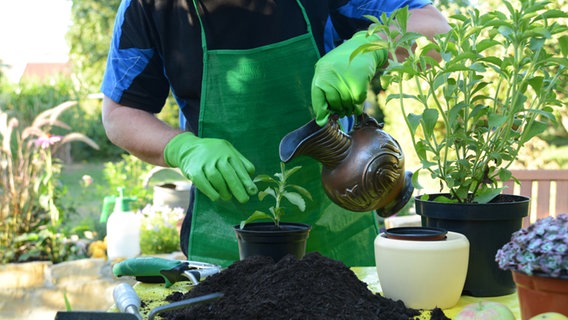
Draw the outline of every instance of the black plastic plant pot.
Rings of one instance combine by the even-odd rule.
[[[516,288],[510,271],[501,270],[495,260],[495,256],[498,250],[510,240],[512,233],[522,228],[522,219],[528,215],[530,198],[524,196],[510,195],[499,195],[496,201],[485,204],[471,203],[444,203],[427,200],[420,200],[420,196],[415,197],[416,211],[421,217],[422,226],[441,228],[465,235],[470,243],[468,270],[464,287],[463,293],[475,297],[483,297],[500,296],[514,293]],[[442,194],[429,195],[431,199]]]
[[[299,259],[303,258],[305,254],[307,241],[311,227],[310,225],[298,223],[280,222],[280,229],[276,229],[274,223],[270,222],[263,222],[259,223],[249,223],[241,230],[239,225],[233,226],[237,237],[239,250],[240,259],[242,260],[252,256],[267,256],[272,257],[275,262],[290,254]]]

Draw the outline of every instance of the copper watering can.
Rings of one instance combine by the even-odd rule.
[[[335,203],[343,208],[358,212],[371,211],[375,210],[381,217],[388,217],[398,212],[408,201],[412,195],[411,172],[404,172],[404,155],[398,142],[382,129],[384,125],[378,123],[375,119],[364,113],[357,118],[353,129],[349,134],[345,134],[340,128],[337,116],[332,116],[325,127],[321,127],[313,120],[301,127],[287,134],[280,142],[280,159],[286,163],[299,156],[306,155],[322,163],[322,183],[328,197]]]

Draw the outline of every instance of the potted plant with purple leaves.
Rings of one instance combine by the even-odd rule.
[[[568,315],[568,214],[560,214],[555,218],[551,216],[538,220],[534,223],[512,234],[511,240],[498,250],[495,258],[501,269],[511,271],[517,288],[521,310],[522,319],[528,319],[536,315],[547,312],[555,312]]]
[[[256,210],[245,220],[238,225],[234,226],[238,241],[239,253],[241,260],[253,255],[271,256],[276,262],[290,253],[300,260],[305,253],[307,239],[312,226],[303,223],[281,222],[282,218],[291,207],[304,213],[306,207],[306,199],[312,200],[310,192],[301,186],[289,182],[289,178],[300,170],[302,166],[297,166],[290,169],[285,169],[285,164],[281,162],[281,171],[276,173],[272,176],[264,174],[256,176],[253,182],[265,184],[266,188],[258,193],[259,200],[271,199],[275,202],[266,211]],[[270,222],[254,222],[258,220],[270,220]]]

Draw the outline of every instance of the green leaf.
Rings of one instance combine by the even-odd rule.
[[[473,202],[476,202],[482,204],[488,203],[501,193],[503,189],[502,187],[498,188],[482,188],[476,193],[474,197]]]
[[[456,104],[449,110],[448,119],[450,125],[456,122],[461,111],[468,105],[465,102],[461,102]]]
[[[72,307],[69,300],[67,294],[67,292],[64,288],[63,292],[63,296],[64,300],[65,308],[66,311],[72,311]]]
[[[500,42],[496,40],[492,39],[483,39],[477,44],[476,48],[478,52],[481,52],[485,50],[493,47],[500,44]]]
[[[480,60],[488,63],[499,67],[500,66],[503,64],[503,60],[498,57],[492,56],[488,56],[490,57],[485,57]]]
[[[506,6],[509,12],[509,13],[513,14],[515,11],[513,7],[509,1],[506,0],[502,2],[506,5]]]
[[[407,30],[407,26],[409,15],[408,6],[403,6],[405,7],[400,8],[397,10],[396,11],[396,20],[400,26],[402,30]]]
[[[532,88],[537,92],[540,92],[542,88],[544,80],[544,77],[541,76],[537,76],[532,78],[527,81]]]
[[[528,46],[532,51],[537,52],[538,52],[544,47],[545,43],[545,38],[541,37],[537,37],[540,35],[538,34],[534,34],[530,40],[529,42],[529,46]],[[548,35],[543,35],[547,38],[551,37],[550,36],[550,34],[546,34]]]
[[[540,13],[538,17],[538,18],[547,19],[568,18],[568,14],[565,12],[560,10],[554,9],[548,9],[545,11]]]
[[[448,88],[451,84],[449,83],[454,79],[447,79],[449,78],[445,75],[437,75],[434,80],[432,84],[432,86],[433,90],[437,90],[439,88],[443,86],[448,85]]]
[[[421,35],[423,34],[412,32],[408,32],[398,39],[399,43],[411,45],[412,44],[418,39],[425,36]]]
[[[298,193],[294,192],[285,192],[281,195],[285,198],[291,203],[298,207],[299,210],[303,212],[305,210],[306,206],[305,201],[302,196]]]
[[[253,181],[253,182],[257,183],[255,182],[273,183],[276,183],[276,179],[275,181],[271,176],[265,174],[261,174],[261,175],[256,176]]]
[[[276,194],[273,188],[269,187],[268,187],[263,191],[259,191],[258,196],[259,200],[262,201],[263,201],[266,196],[269,195],[273,197],[274,198],[276,198]]]
[[[446,70],[447,73],[458,72],[462,71],[466,71],[471,70],[464,64],[466,63],[457,63],[457,62],[447,67]]]
[[[291,176],[302,168],[301,166],[296,166],[290,169],[288,169],[284,171],[285,173],[285,177],[287,178]]]
[[[270,215],[264,212],[258,210],[252,213],[248,218],[240,223],[240,228],[243,229],[245,225],[254,221],[264,219],[268,219],[273,220],[273,217]]]
[[[381,23],[378,18],[372,15],[364,15],[364,17],[368,19],[374,23],[377,24],[381,24]]]
[[[507,181],[511,179],[512,175],[511,171],[508,170],[504,168],[501,168],[499,172],[499,180],[502,181]]]
[[[488,125],[490,129],[498,128],[502,126],[507,120],[507,116],[491,113],[490,113],[488,117]]]
[[[434,109],[425,109],[422,116],[423,124],[423,129],[426,136],[430,136],[433,135],[434,131],[438,118],[439,113],[438,110]]]
[[[416,114],[410,113],[407,115],[407,119],[409,123],[410,129],[411,134],[416,134],[416,131],[419,125],[422,118],[422,115],[420,115]]]
[[[294,189],[299,193],[305,198],[312,200],[312,196],[310,192],[306,189],[298,185],[290,185],[290,187]]]
[[[566,36],[562,36],[558,39],[558,43],[561,49],[562,54],[564,57],[568,56],[568,36],[564,35]]]
[[[542,133],[548,128],[548,124],[544,122],[535,120],[530,127],[526,128],[524,132],[523,131],[522,139],[520,143],[523,144],[530,140],[534,137]]]
[[[514,34],[514,30],[509,26],[507,25],[503,25],[498,28],[499,33],[505,37],[506,38],[510,39],[511,35]]]
[[[426,147],[424,142],[420,140],[418,141],[417,141],[414,147],[417,155],[421,161],[426,161],[427,157],[426,152]],[[425,169],[427,166],[426,167],[423,163],[422,165]]]
[[[433,199],[432,201],[436,202],[445,203],[456,203],[457,201],[458,200],[448,198],[447,196],[440,195]]]
[[[469,68],[470,69],[477,72],[481,72],[481,73],[486,71],[486,69],[484,65],[476,62],[470,65]]]
[[[407,98],[414,99],[416,100],[416,97],[414,96],[405,95],[395,94],[389,94],[386,99],[386,103],[387,105],[390,101],[395,100],[397,101],[400,100]],[[384,78],[383,76],[382,78]]]
[[[377,48],[378,46],[373,43],[364,43],[355,49],[351,54],[349,58],[349,61],[351,61],[358,55],[374,51],[375,50],[380,49],[382,48]]]
[[[414,171],[411,178],[412,185],[417,189],[423,189],[423,188],[419,182],[420,169],[419,169],[415,171]]]
[[[462,14],[455,14],[450,16],[450,18],[453,20],[465,21],[469,18],[468,17]]]

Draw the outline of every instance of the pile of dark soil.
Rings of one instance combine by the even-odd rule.
[[[270,257],[254,257],[235,263],[220,273],[209,277],[185,294],[178,292],[167,297],[168,302],[173,302],[216,292],[223,292],[224,296],[218,300],[162,314],[163,318],[169,320],[194,319],[247,319],[266,319],[275,320],[308,319],[312,320],[325,319],[364,319],[382,320],[413,319],[422,313],[418,310],[406,308],[401,301],[394,301],[373,293],[367,288],[367,284],[359,280],[349,268],[341,262],[329,259],[317,253],[310,253],[300,260],[288,255],[276,264]],[[430,318],[439,320],[448,319],[439,308],[431,312]]]

